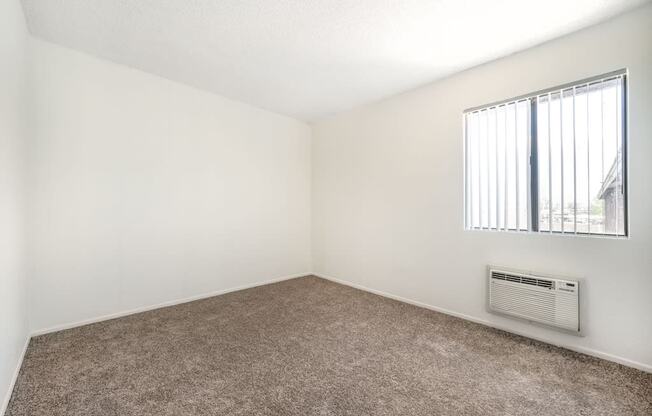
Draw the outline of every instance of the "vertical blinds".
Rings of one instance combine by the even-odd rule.
[[[466,114],[467,150],[466,154],[467,168],[467,222],[472,228],[514,230],[527,230],[528,218],[528,165],[529,117],[530,107],[528,99],[506,103]]]
[[[465,132],[465,220],[467,228],[558,233],[610,235],[623,236],[627,231],[626,205],[625,110],[625,71],[555,89],[506,102],[468,111],[464,114]]]

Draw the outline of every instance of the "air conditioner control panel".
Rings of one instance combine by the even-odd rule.
[[[556,289],[559,291],[570,293],[576,293],[577,291],[577,284],[576,282],[566,281],[557,281]]]

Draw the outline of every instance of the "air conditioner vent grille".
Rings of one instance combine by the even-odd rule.
[[[553,289],[553,282],[551,281],[536,279],[536,282],[537,286],[549,288]]]
[[[489,306],[490,310],[571,331],[579,334],[579,281],[542,276],[526,272],[511,271],[489,268]]]
[[[545,288],[554,289],[554,282],[550,280],[536,278],[509,274],[492,271],[491,277],[494,279],[504,280],[512,282],[531,285]]]

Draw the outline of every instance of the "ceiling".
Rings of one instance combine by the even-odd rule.
[[[324,0],[22,0],[30,32],[40,38],[276,112],[311,121],[401,92],[599,22],[647,2],[639,0]]]

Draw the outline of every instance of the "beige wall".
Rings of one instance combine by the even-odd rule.
[[[313,130],[313,253],[314,272],[439,308],[471,319],[643,368],[652,371],[652,187],[652,31],[652,6],[647,6],[599,25],[497,61],[467,71],[416,90],[317,123]],[[463,230],[463,151],[462,110],[619,69],[629,68],[629,173],[631,238],[627,240],[469,231]],[[523,269],[584,278],[583,297],[585,337],[576,337],[487,313],[485,306],[486,265],[497,264]]]
[[[310,272],[310,128],[305,123],[236,102],[49,43],[33,40],[33,134],[29,160],[30,182],[30,252],[32,329],[37,331],[204,294],[250,285],[268,280]]]
[[[27,339],[28,330],[27,281],[25,267],[25,235],[24,231],[25,215],[25,145],[27,134],[27,87],[28,43],[24,17],[18,0],[2,0],[0,4],[0,416],[3,412],[9,399],[11,384]]]

